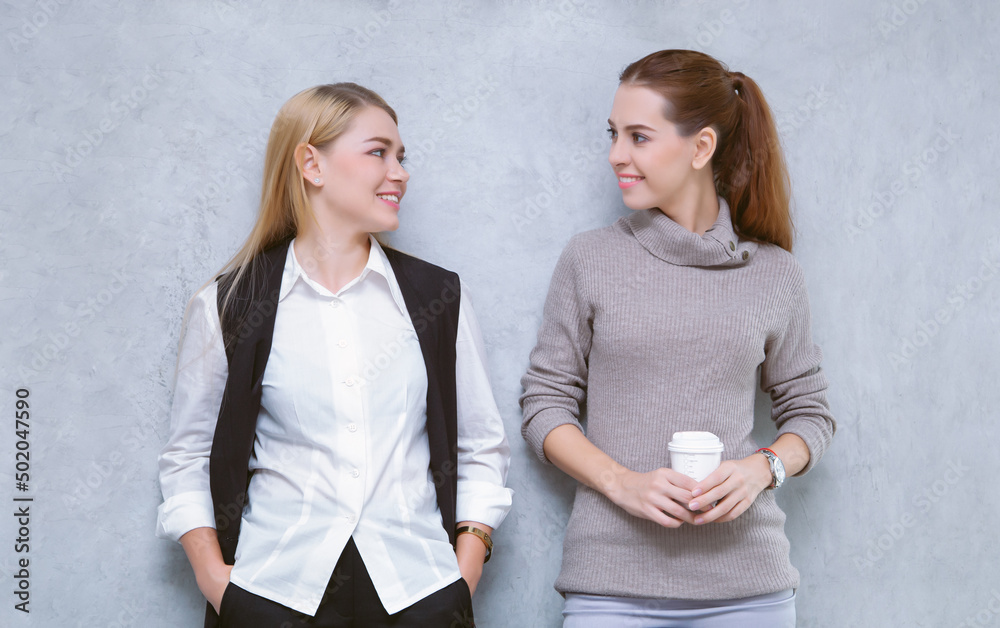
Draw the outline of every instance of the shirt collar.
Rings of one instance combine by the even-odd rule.
[[[369,235],[371,246],[368,260],[359,277],[345,286],[340,292],[349,289],[356,284],[366,280],[371,273],[375,273],[382,277],[386,282],[394,301],[404,315],[408,317],[406,306],[387,257],[381,246],[373,236]],[[322,296],[331,297],[335,295],[326,288],[308,277],[305,270],[300,264],[294,252],[294,238],[289,244],[283,272],[278,301],[281,302],[290,292],[297,282],[301,281]]]
[[[625,229],[633,234],[642,246],[655,256],[671,264],[687,266],[739,266],[747,263],[757,251],[758,244],[752,240],[742,239],[734,231],[729,208],[726,200],[719,196],[719,214],[714,224],[702,236],[692,232],[678,224],[658,209],[638,211],[620,219]]]

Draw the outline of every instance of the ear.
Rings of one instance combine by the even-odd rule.
[[[705,127],[695,135],[695,150],[692,162],[692,167],[697,170],[704,168],[708,164],[710,164],[717,146],[717,134],[713,128],[709,127]]]
[[[323,182],[323,167],[325,164],[322,154],[313,146],[307,143],[301,143],[296,147],[294,155],[296,164],[301,174],[307,183],[315,187],[321,186]],[[320,183],[316,183],[316,179],[319,179]]]

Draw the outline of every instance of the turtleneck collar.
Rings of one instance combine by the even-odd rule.
[[[707,267],[718,266],[738,266],[748,263],[757,252],[758,244],[751,240],[741,239],[734,231],[728,205],[724,198],[719,197],[719,214],[714,224],[701,236],[679,225],[656,208],[634,212],[630,215],[620,219],[625,229],[633,234],[642,246],[655,256],[674,265]]]

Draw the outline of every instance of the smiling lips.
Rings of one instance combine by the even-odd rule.
[[[398,210],[400,207],[399,203],[400,197],[399,193],[379,193],[375,195],[379,198],[379,199],[393,207],[393,208]]]
[[[625,189],[633,186],[642,181],[645,178],[637,175],[623,174],[617,175],[618,180],[618,184],[621,189]]]

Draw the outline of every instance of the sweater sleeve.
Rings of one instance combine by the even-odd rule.
[[[778,429],[778,434],[791,433],[803,439],[809,449],[810,457],[806,467],[796,475],[807,473],[820,459],[832,440],[836,427],[826,396],[828,385],[826,377],[820,366],[822,355],[820,348],[812,342],[807,291],[800,270],[793,279],[789,303],[787,324],[783,330],[767,341],[760,377],[761,389],[769,393],[772,400],[772,417]]]
[[[583,269],[579,260],[579,238],[573,238],[562,253],[553,274],[535,347],[531,353],[529,369],[521,381],[524,391],[519,401],[523,412],[522,435],[536,455],[544,462],[548,462],[543,452],[543,442],[550,431],[563,424],[572,424],[583,431],[580,419],[586,396],[588,372],[588,361],[592,339],[593,310],[584,294]]]

